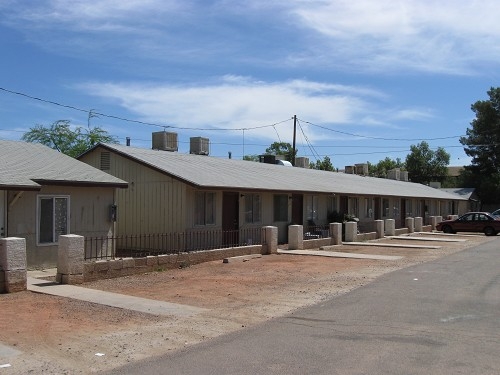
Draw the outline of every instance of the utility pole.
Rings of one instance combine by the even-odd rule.
[[[294,167],[295,165],[296,146],[296,131],[297,117],[295,114],[293,118],[294,120],[294,126],[293,137],[292,154],[292,158],[291,162]]]

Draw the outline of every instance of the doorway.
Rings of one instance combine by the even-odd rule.
[[[239,193],[235,192],[224,192],[223,195],[222,228],[223,233],[222,240],[224,246],[239,246]]]
[[[6,232],[6,202],[5,204],[6,198],[6,193],[4,190],[0,190],[0,238],[6,237],[7,233]]]
[[[292,224],[297,225],[303,225],[303,195],[299,194],[292,194]]]

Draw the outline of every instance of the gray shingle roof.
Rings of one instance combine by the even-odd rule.
[[[0,140],[0,188],[7,189],[39,189],[41,185],[47,184],[84,185],[94,185],[126,187],[126,182],[68,156],[40,144],[15,141]]]
[[[199,155],[183,154],[175,152],[161,151],[109,144],[101,146],[144,164],[152,168],[177,178],[197,187],[206,188],[271,191],[351,194],[356,195],[391,196],[461,200],[459,196],[442,191],[420,184],[379,178],[358,176],[349,174],[275,165],[232,159],[225,159]]]
[[[441,188],[440,190],[450,193],[455,194],[467,199],[470,199],[473,194],[474,194],[475,190],[475,188]]]

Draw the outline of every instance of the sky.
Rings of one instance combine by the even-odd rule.
[[[210,156],[240,159],[245,155],[260,155],[274,142],[293,143],[295,115],[295,136],[298,153],[314,162],[328,156],[336,168],[367,162],[375,163],[387,157],[405,159],[411,147],[425,140],[433,150],[442,147],[450,154],[450,166],[467,165],[471,162],[459,141],[475,117],[470,106],[478,100],[487,100],[489,88],[500,86],[500,8],[496,0],[473,1],[449,0],[247,0],[102,0],[0,0],[0,139],[20,139],[25,132],[37,125],[48,126],[59,120],[69,120],[73,126],[100,126],[124,144],[128,136],[132,146],[151,148],[151,133],[164,130],[178,133],[179,152],[188,153],[190,137],[205,137],[210,139]]]

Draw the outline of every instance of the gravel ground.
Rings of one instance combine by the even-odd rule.
[[[447,236],[441,238],[464,238],[466,242],[410,242],[422,245],[440,245],[440,249],[427,249],[356,246],[347,245],[336,247],[333,251],[385,255],[400,255],[403,259],[392,261],[289,255],[270,255],[255,259],[225,263],[221,261],[210,262],[181,269],[169,270],[83,284],[86,287],[205,308],[204,312],[189,318],[151,315],[74,300],[28,292],[0,295],[0,342],[8,346],[7,350],[0,348],[0,374],[81,374],[96,373],[120,366],[129,362],[162,354],[285,315],[297,309],[340,295],[367,284],[382,274],[419,263],[433,260],[493,239],[485,236]],[[378,242],[410,244],[408,240],[386,239]]]

